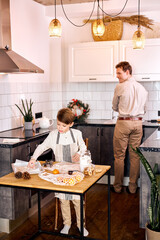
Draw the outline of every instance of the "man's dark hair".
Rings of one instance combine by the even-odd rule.
[[[116,65],[116,70],[118,68],[122,68],[122,69],[125,73],[128,69],[131,76],[132,74],[132,66],[128,63],[130,62],[124,61],[121,62]]]

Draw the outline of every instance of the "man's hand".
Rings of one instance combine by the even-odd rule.
[[[72,155],[72,162],[79,162],[80,160],[80,156],[77,152],[73,157]]]
[[[36,160],[35,159],[31,159],[28,163],[28,167],[31,168],[35,168]]]

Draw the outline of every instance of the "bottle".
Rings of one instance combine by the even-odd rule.
[[[86,150],[80,157],[80,168],[81,172],[84,172],[84,169],[89,166],[90,166],[92,161],[91,158],[91,154],[89,150]]]

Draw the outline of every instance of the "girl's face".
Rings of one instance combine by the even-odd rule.
[[[57,118],[57,128],[60,133],[67,133],[65,132],[69,131],[70,127],[74,126],[73,125],[73,123],[69,124],[64,124],[66,123],[60,122]]]

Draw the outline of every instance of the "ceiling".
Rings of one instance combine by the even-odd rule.
[[[66,4],[71,4],[82,3],[93,2],[96,0],[63,0],[63,4],[65,5]],[[34,1],[46,6],[53,5],[55,4],[55,0],[34,0]],[[61,4],[61,0],[56,0],[56,4],[59,5]],[[103,0],[106,1],[110,1],[108,0]]]

